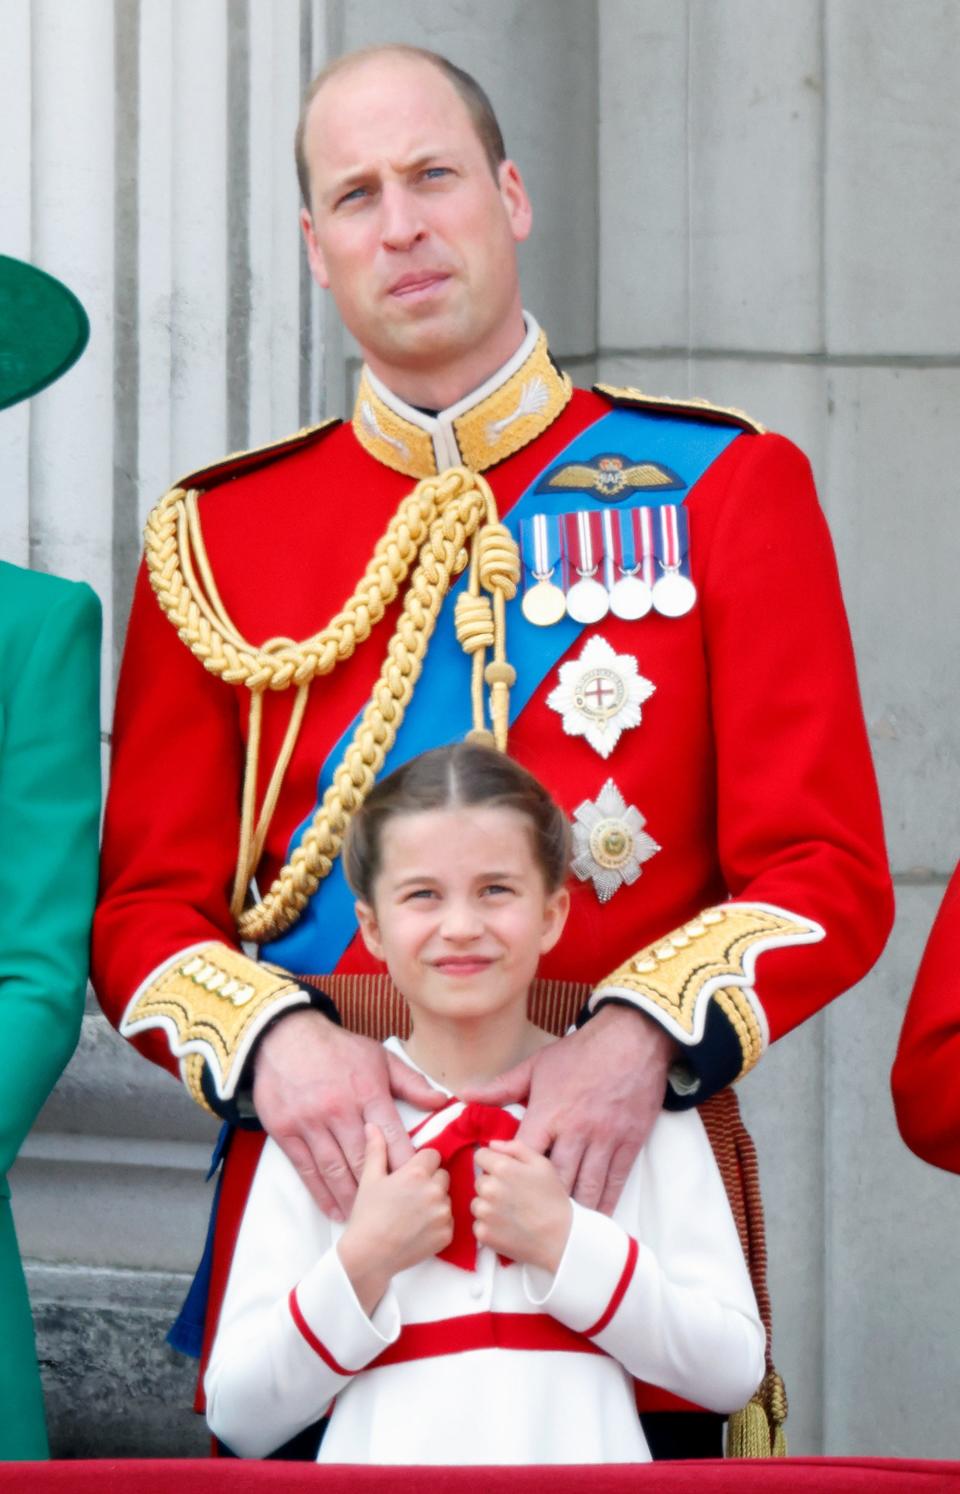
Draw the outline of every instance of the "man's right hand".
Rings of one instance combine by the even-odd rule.
[[[263,1038],[256,1053],[253,1092],[254,1107],[261,1124],[290,1160],[321,1209],[335,1221],[345,1220],[353,1206],[366,1152],[365,1122],[377,1126],[385,1139],[390,1171],[396,1170],[413,1155],[413,1148],[394,1103],[394,1096],[427,1111],[438,1108],[448,1101],[420,1075],[373,1040],[345,1032],[319,1013],[307,1010],[286,1015]]]

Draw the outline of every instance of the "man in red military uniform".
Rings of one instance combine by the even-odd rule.
[[[921,1159],[947,1170],[960,1173],[960,1085],[957,1081],[958,1049],[960,1045],[960,865],[951,879],[929,937],[905,1016],[892,1073],[892,1088],[898,1127],[905,1142]]]
[[[348,1211],[363,1156],[363,1120],[382,1125],[396,1166],[409,1152],[388,1090],[427,1104],[431,1091],[397,1072],[373,1043],[334,1027],[329,1003],[305,977],[366,977],[375,969],[357,933],[337,856],[349,813],[373,779],[421,749],[480,730],[538,774],[572,814],[576,836],[574,909],[542,976],[591,988],[590,1020],[484,1096],[495,1104],[530,1090],[523,1138],[550,1154],[580,1202],[609,1208],[661,1103],[695,1104],[752,1067],[767,1045],[865,974],[882,947],[892,914],[881,822],[836,567],[804,457],[739,413],[614,390],[576,391],[551,359],[543,333],[521,310],[515,248],[530,230],[530,202],[484,97],[469,78],[429,55],[389,48],[344,59],[314,85],[302,120],[303,227],[313,275],[330,291],[366,358],[353,416],[189,477],[153,511],[121,675],[94,956],[97,988],[108,1014],[148,1057],[181,1075],[196,1099],[232,1119],[254,1110],[331,1213]],[[240,940],[260,944],[264,963],[240,951]]]

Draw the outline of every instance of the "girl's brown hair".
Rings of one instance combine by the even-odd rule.
[[[361,901],[372,903],[373,887],[380,870],[383,826],[397,815],[462,806],[482,806],[512,809],[528,821],[535,858],[543,874],[548,893],[557,890],[567,879],[571,851],[569,823],[564,813],[536,778],[506,755],[494,749],[469,742],[461,742],[422,753],[377,783],[350,822],[343,853],[344,872],[350,888]]]

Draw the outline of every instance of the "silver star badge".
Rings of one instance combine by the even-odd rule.
[[[641,720],[641,706],[655,690],[655,686],[639,673],[636,659],[628,655],[618,655],[605,639],[595,635],[589,639],[579,658],[562,664],[559,671],[560,683],[547,698],[547,704],[562,715],[564,732],[573,736],[584,736],[591,747],[605,759],[609,756],[624,730],[637,726]]]
[[[586,800],[575,810],[573,818],[574,857],[571,869],[580,881],[592,880],[600,902],[605,904],[622,885],[631,885],[641,876],[641,865],[662,849],[644,829],[645,819],[635,806],[628,806],[612,779],[608,779],[594,801]]]

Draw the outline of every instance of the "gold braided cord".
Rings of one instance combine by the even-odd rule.
[[[519,579],[519,556],[510,534],[498,524],[492,492],[484,477],[456,467],[436,479],[425,479],[418,485],[432,492],[437,513],[404,597],[403,609],[369,702],[308,830],[260,904],[244,913],[238,923],[242,939],[264,942],[291,928],[339,854],[350,818],[369,792],[393,744],[419,676],[440,609],[454,578],[468,562],[467,543],[471,541],[476,584],[494,593],[494,648],[507,672],[502,624],[497,637],[497,596],[501,594],[501,618],[506,597],[514,595]],[[495,745],[506,751],[509,702],[508,685],[501,681],[499,701],[495,701],[491,685],[491,714]],[[481,701],[479,714],[474,712],[474,733],[486,732]],[[468,644],[476,646],[476,632],[471,626]],[[464,633],[458,625],[458,640],[466,647]],[[483,669],[483,656],[478,648],[474,654]]]
[[[405,497],[380,541],[352,597],[321,631],[302,642],[271,640],[258,647],[248,643],[229,621],[214,585],[211,598],[206,595],[192,564],[191,553],[195,546],[201,576],[212,578],[200,535],[196,491],[174,488],[164,496],[149,515],[145,533],[145,553],[151,583],[161,607],[187,647],[210,672],[230,683],[282,691],[292,682],[300,686],[330,672],[338,662],[347,659],[366,638],[398,594],[433,519],[430,495],[420,489],[437,487],[439,478],[419,485]]]
[[[300,731],[309,692],[309,683],[298,687],[287,729],[264,798],[260,813],[254,827],[255,797],[264,693],[262,689],[252,693],[244,776],[239,848],[229,911],[236,922],[240,917],[250,882],[260,859],[285,776]]]
[[[301,685],[297,689],[289,723],[271,778],[266,790],[253,840],[250,857],[250,877],[259,862],[289,763],[304,715],[309,693],[309,685]]]
[[[510,688],[516,673],[506,659],[505,605],[517,592],[521,564],[514,539],[498,521],[493,493],[483,477],[459,466],[421,482],[402,500],[352,597],[321,631],[302,642],[280,637],[252,646],[233,624],[219,595],[203,542],[196,490],[172,489],[149,515],[145,537],[148,573],[161,608],[195,658],[226,683],[246,685],[252,695],[242,798],[240,840],[231,909],[242,938],[262,942],[290,928],[337,857],[350,816],[369,791],[393,743],[419,675],[436,620],[453,578],[470,562],[470,584],[455,617],[458,641],[472,657],[473,736],[487,736],[482,684],[488,684],[494,743],[506,750]],[[367,708],[307,833],[261,903],[243,912],[242,903],[262,850],[304,714],[309,684],[352,656],[398,594],[415,558],[419,560],[407,587],[401,615]],[[257,822],[253,824],[264,692],[299,690]]]
[[[482,532],[481,543],[473,548],[467,589],[458,599],[455,612],[456,634],[462,648],[472,659],[471,696],[474,724],[473,739],[490,737],[483,725],[483,683],[490,687],[490,711],[494,744],[505,751],[509,712],[509,690],[516,678],[515,669],[505,661],[505,604],[515,596],[519,577],[515,542],[507,529],[498,523],[488,523]],[[486,663],[486,650],[493,648],[493,661]],[[490,595],[481,595],[481,587]]]

